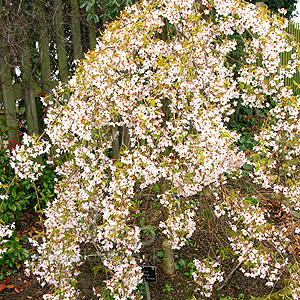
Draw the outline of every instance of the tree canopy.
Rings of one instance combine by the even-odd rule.
[[[45,133],[47,138],[26,136],[25,145],[16,148],[12,163],[18,175],[37,179],[42,167],[34,159],[42,153],[50,154],[50,145],[54,147],[54,153],[48,163],[57,163],[56,171],[61,178],[56,187],[56,198],[46,209],[45,231],[34,266],[34,273],[55,287],[53,294],[45,295],[45,299],[76,299],[76,277],[81,260],[80,244],[85,243],[93,244],[101,260],[101,264],[109,273],[105,288],[94,292],[103,299],[106,289],[116,299],[139,299],[136,289],[142,277],[139,253],[143,245],[138,215],[146,193],[151,191],[153,206],[160,221],[156,230],[162,233],[171,249],[180,249],[196,229],[194,217],[205,198],[202,194],[207,188],[214,197],[214,212],[217,217],[224,217],[228,231],[228,239],[234,256],[245,276],[267,278],[267,285],[272,286],[279,280],[281,270],[287,270],[286,230],[268,223],[265,209],[225,187],[227,179],[242,176],[242,168],[247,161],[246,155],[236,145],[240,135],[229,130],[226,126],[239,103],[252,108],[268,108],[271,116],[255,137],[257,142],[254,154],[248,162],[252,169],[253,181],[282,194],[286,201],[282,204],[285,210],[298,209],[298,181],[294,178],[296,157],[300,154],[298,137],[300,133],[299,118],[299,96],[294,96],[291,87],[285,87],[284,79],[295,75],[299,62],[298,44],[285,31],[289,21],[280,15],[273,16],[251,4],[237,0],[203,0],[201,4],[191,0],[144,1],[125,9],[118,20],[109,25],[93,50],[79,64],[75,74],[66,86],[60,85],[49,103]],[[224,280],[225,272],[222,268],[222,257],[217,255],[201,260],[195,257],[193,277],[200,295],[209,297],[213,291],[214,284]],[[237,61],[228,63],[237,46],[236,35],[243,44],[243,57]],[[281,65],[280,53],[292,53],[287,65]],[[299,279],[297,272],[290,275]],[[300,286],[295,284],[295,291],[299,291]]]

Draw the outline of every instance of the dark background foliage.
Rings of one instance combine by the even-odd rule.
[[[263,1],[259,0],[250,0],[246,1],[255,4],[259,2],[264,2],[268,7],[268,9],[277,13],[279,8],[284,8],[287,10],[287,14],[286,17],[290,18],[295,10],[296,8],[297,0],[267,0]]]

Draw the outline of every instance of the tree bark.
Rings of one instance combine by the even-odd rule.
[[[73,47],[74,57],[77,61],[83,58],[83,55],[81,37],[80,18],[79,5],[77,0],[71,0],[71,27],[72,33],[71,31],[72,37]]]
[[[2,96],[4,108],[4,112],[6,127],[9,127],[7,132],[9,140],[14,140],[18,143],[18,125],[15,108],[15,101],[13,91],[12,78],[12,74],[11,69],[8,63],[5,58],[9,57],[6,55],[7,51],[3,47],[1,52],[2,54],[0,57],[0,63],[1,67],[0,72],[0,76],[2,92]]]
[[[175,273],[175,265],[173,251],[169,240],[167,238],[162,242],[163,254],[162,269],[165,274],[172,275]],[[162,108],[164,115],[163,120],[164,118],[164,123],[163,127],[165,124],[168,119],[168,112],[169,110],[168,101],[167,99],[163,102],[163,106]],[[162,29],[162,40],[167,42],[168,38],[168,23],[166,19],[163,20],[165,24]],[[161,177],[160,182],[160,190],[161,194],[165,193],[165,192],[168,188],[168,183],[166,179]],[[162,215],[163,221],[167,220],[169,216],[169,211],[166,207],[162,207]]]
[[[39,13],[40,19],[39,41],[40,59],[41,66],[42,88],[43,92],[47,95],[50,95],[52,90],[51,64],[50,51],[49,47],[50,43],[49,34],[49,29],[48,24],[46,21],[46,17],[44,9],[41,4],[40,7],[40,15]]]
[[[54,18],[55,22],[54,27],[56,38],[57,49],[58,57],[59,71],[60,79],[63,83],[67,83],[68,81],[68,63],[66,46],[65,41],[65,34],[64,23],[63,8],[62,1],[60,0],[55,0],[53,1],[54,7]]]
[[[168,239],[165,239],[162,244],[163,254],[162,269],[165,274],[169,275],[173,275],[175,272],[175,268],[174,257],[172,248]]]
[[[165,274],[171,275],[175,273],[175,265],[173,251],[169,240],[167,238],[163,241],[162,246],[163,250],[162,269]],[[160,182],[160,190],[161,194],[165,193],[165,192],[168,188],[168,184],[166,179],[161,177]],[[167,208],[166,207],[162,207],[162,217],[163,221],[167,220],[169,216],[169,212]]]
[[[113,127],[112,128],[112,134],[117,136],[113,139],[112,146],[112,155],[113,159],[117,159],[119,157],[120,149],[120,143],[119,141],[121,133],[120,132],[117,126]]]
[[[89,38],[89,42],[90,50],[94,50],[95,48],[97,35],[97,31],[94,20],[90,20],[89,22],[88,20],[88,26]]]
[[[28,129],[30,133],[39,134],[38,125],[38,121],[35,100],[33,82],[32,76],[33,76],[31,59],[31,55],[29,43],[29,39],[25,39],[22,48],[21,66],[22,76],[22,85],[23,95],[26,107],[26,114]]]

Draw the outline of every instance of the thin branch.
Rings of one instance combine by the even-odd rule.
[[[225,279],[223,283],[220,287],[217,288],[218,291],[224,288],[227,283],[235,272],[245,260],[245,258],[239,262],[231,271]]]

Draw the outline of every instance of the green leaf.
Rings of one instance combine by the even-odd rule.
[[[132,6],[133,5],[133,1],[131,0],[125,0],[125,6],[129,6],[127,5]]]
[[[7,176],[5,175],[1,175],[0,178],[1,182],[3,183],[7,181]]]
[[[17,185],[13,186],[11,190],[11,194],[13,197],[14,198],[18,197],[17,196],[16,189],[17,191],[17,186],[15,186]]]
[[[80,4],[80,8],[84,8],[88,3],[87,1],[83,1],[81,5]]]
[[[3,201],[2,205],[1,209],[2,207],[2,212],[6,211],[7,206],[7,202],[5,201]]]
[[[5,252],[8,254],[12,253],[12,251],[13,253],[15,249],[13,248],[7,248],[9,249]]]
[[[26,249],[22,248],[21,247],[20,252],[26,256],[30,255],[29,254],[29,253]]]
[[[24,108],[26,107],[21,107],[19,111],[21,115],[24,115],[26,109]]]
[[[16,204],[17,206],[17,208],[20,212],[22,209],[22,208],[19,202],[17,202]]]
[[[98,15],[94,14],[93,18],[95,23],[98,23],[99,22],[99,18]]]
[[[6,214],[5,213],[2,217],[4,222],[7,223],[8,223],[8,215]]]
[[[11,208],[14,213],[17,209],[17,206],[13,203],[12,205],[11,203]]]
[[[32,186],[32,184],[28,184],[24,187],[27,189],[30,189]]]
[[[245,170],[242,170],[242,177],[246,177],[249,176],[249,172]]]
[[[179,265],[181,266],[185,266],[186,264],[184,260],[182,259],[181,258],[178,262]]]
[[[91,0],[91,2],[88,2],[86,6],[86,12],[89,12],[91,8],[92,8],[94,4],[94,0]]]
[[[87,20],[88,22],[92,20],[94,17],[94,13],[92,12],[88,12],[87,16]]]
[[[248,170],[249,171],[253,169],[253,166],[250,164],[246,163],[243,165],[243,169]]]
[[[119,160],[116,164],[116,166],[117,166],[121,168],[123,165],[124,164],[120,161]]]
[[[116,0],[112,3],[118,7],[120,7],[120,5],[118,1],[119,0]]]

